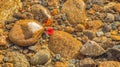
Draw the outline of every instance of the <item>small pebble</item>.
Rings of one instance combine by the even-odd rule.
[[[120,21],[120,14],[116,14],[118,15],[115,15],[115,19],[116,21]]]
[[[39,51],[30,59],[30,63],[34,65],[35,65],[39,64],[42,65],[46,63],[50,60],[50,52],[48,50],[44,49]]]
[[[85,30],[85,29],[84,25],[80,24],[77,24],[77,26],[75,26],[75,31],[80,31],[81,32]]]
[[[103,31],[99,31],[96,33],[98,37],[103,36],[104,35]]]
[[[106,33],[106,32],[110,32],[111,30],[111,26],[107,24],[104,24],[102,28],[102,31]]]
[[[3,61],[4,60],[6,62],[10,59],[8,57],[4,57]]]
[[[90,41],[86,42],[80,50],[80,53],[84,54],[82,55],[93,56],[97,56],[102,55],[105,51],[99,44],[94,41]]]
[[[86,58],[82,60],[80,60],[80,67],[95,67],[96,66],[94,60],[90,58]]]
[[[74,28],[70,27],[72,26],[67,26],[65,29],[65,31],[69,33],[73,33],[74,32]]]
[[[91,41],[95,36],[95,32],[90,30],[87,30],[83,31],[84,36],[85,34]]]
[[[107,13],[106,18],[105,18],[107,22],[113,22],[115,19],[114,15],[110,13]]]
[[[104,61],[101,63],[100,64],[98,67],[120,67],[120,62],[116,61]]]

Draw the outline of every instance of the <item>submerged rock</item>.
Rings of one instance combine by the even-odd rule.
[[[19,22],[18,20],[10,31],[9,34],[9,39],[15,44],[21,46],[28,46],[33,44],[37,42],[37,41],[41,35],[44,29],[42,25],[38,24],[40,23],[34,20],[19,20]]]
[[[7,56],[8,56],[10,60],[11,57],[11,63],[13,63],[13,67],[30,67],[30,65],[28,61],[25,56],[25,55],[22,54],[18,52],[13,51],[11,52],[7,52]]]
[[[54,34],[50,36],[49,46],[48,44],[48,46],[50,50],[57,54],[61,54],[62,57],[68,58],[72,58],[76,56],[77,53],[78,55],[79,49],[80,49],[82,45],[81,42],[74,38],[73,38],[71,34],[61,31],[56,31],[53,33]]]
[[[88,41],[88,42],[84,44],[82,48],[81,47],[80,51],[83,55],[92,56],[97,56],[102,55],[105,51],[99,44],[94,41]]]
[[[22,3],[21,4],[20,0],[0,0],[0,23],[3,23],[4,25],[5,20],[9,19],[15,12],[17,12],[20,7],[21,7]]]
[[[35,20],[38,20],[40,22],[45,22],[47,20],[52,20],[52,17],[48,9],[47,9],[43,6],[39,4],[34,4],[36,5],[32,5],[31,8],[31,12],[34,16]]]
[[[7,44],[6,38],[8,38],[4,35],[0,35],[0,46],[6,46]],[[0,34],[1,34],[1,33],[0,32]]]
[[[80,67],[95,67],[95,63],[93,59],[89,58],[84,58],[86,59],[80,60]]]
[[[68,63],[66,62],[56,62],[54,67],[68,67]]]
[[[107,53],[108,57],[108,59],[116,60],[120,61],[120,49],[115,48],[112,48],[108,49],[106,53]]]
[[[31,64],[35,65],[39,64],[42,65],[49,61],[50,59],[50,52],[47,50],[43,50],[45,49],[38,51],[31,59],[31,61],[30,59]]]
[[[93,40],[96,36],[95,32],[91,30],[85,30],[84,29],[83,34],[89,38],[91,40]]]
[[[114,10],[120,13],[120,9],[118,8],[120,8],[120,4],[119,3],[114,5]]]
[[[62,11],[62,12],[66,13],[68,17],[68,20],[71,21],[69,22],[73,24],[81,22],[84,23],[85,22],[87,18],[86,17],[86,13],[85,8],[86,10],[85,4],[83,0],[68,0],[63,4]]]
[[[114,61],[105,61],[101,63],[98,67],[120,67],[120,62]]]

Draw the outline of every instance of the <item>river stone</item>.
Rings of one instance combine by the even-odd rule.
[[[21,6],[22,5],[20,1],[21,0],[0,0],[0,23],[3,23],[4,25],[5,20],[10,18],[14,13],[16,13]]]
[[[50,59],[50,52],[48,50],[44,49],[39,51],[30,59],[30,63],[34,65],[40,64],[41,65],[42,65],[49,61]]]
[[[80,50],[80,51],[83,55],[92,56],[97,56],[102,55],[105,51],[99,44],[94,41],[89,41],[87,42],[86,42]]]
[[[120,67],[120,62],[116,61],[105,61],[101,63],[98,67]]]
[[[69,19],[70,23],[74,24],[76,23],[80,23],[83,22],[81,23],[85,22],[86,18],[86,13],[85,8],[86,10],[85,4],[83,0],[68,0],[63,4],[62,11],[64,14],[65,12],[68,17],[68,21]]]
[[[44,30],[43,26],[38,22],[34,20],[18,20],[20,21],[16,21],[16,22],[12,29],[10,30],[9,35],[9,39],[15,44],[19,46],[29,46],[35,44],[37,42]]]
[[[86,59],[80,60],[80,67],[95,67],[95,63],[93,59],[89,58],[84,58]]]
[[[96,36],[95,32],[91,30],[85,30],[84,29],[83,34],[89,38],[91,40],[93,40]]]
[[[43,22],[49,19],[52,20],[52,17],[48,9],[47,9],[43,6],[39,4],[34,4],[36,5],[32,5],[31,8],[31,12],[34,16],[34,19],[40,21],[38,22]]]
[[[7,56],[11,57],[12,61],[11,62],[15,65],[12,67],[30,67],[30,65],[28,61],[25,56],[25,55],[22,54],[18,52],[12,51],[13,52],[9,52],[8,51]]]
[[[66,32],[60,31],[56,31],[53,33],[54,34],[50,36],[49,46],[48,44],[48,46],[51,51],[52,51],[56,54],[61,54],[62,57],[67,58],[71,58],[75,57],[78,53],[80,48],[82,47],[82,43],[76,39],[75,38],[74,39],[72,35]]]
[[[120,62],[120,49],[115,48],[111,48],[109,49],[108,49],[106,53],[107,53],[108,57],[108,59],[117,60],[119,60]]]

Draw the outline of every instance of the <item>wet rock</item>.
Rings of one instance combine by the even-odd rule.
[[[68,67],[75,67],[75,64],[69,64]]]
[[[21,6],[21,4],[20,0],[1,0],[0,5],[0,23],[4,23],[4,21],[10,18],[14,13],[18,11],[18,10]],[[8,11],[8,9],[9,9],[9,10]],[[6,12],[7,12],[7,13],[6,14]]]
[[[48,0],[48,5],[51,6],[57,7],[59,4],[59,0]]]
[[[93,30],[97,30],[95,29],[101,27],[101,24],[100,26],[95,24],[100,24],[98,21],[100,20],[92,20],[94,21],[89,21],[85,24],[85,28],[88,29]]]
[[[12,55],[10,54],[6,54],[8,55],[4,57],[3,60],[5,62],[7,62],[12,63],[13,61]]]
[[[92,23],[93,29],[97,30],[103,26],[103,22],[100,20],[93,20]]]
[[[80,32],[85,30],[85,29],[84,25],[81,24],[77,24],[76,28],[75,26],[75,31],[80,31]]]
[[[111,35],[111,39],[114,40],[119,41],[120,40],[120,36],[116,35]]]
[[[52,18],[49,11],[44,7],[43,6],[39,4],[36,4],[31,6],[31,11],[34,15],[35,20],[38,20],[40,22],[44,22],[45,20],[52,19]]]
[[[118,8],[120,8],[120,4],[119,3],[114,5],[114,10],[120,13],[120,9]]]
[[[68,67],[68,63],[66,62],[56,62],[54,67]]]
[[[33,19],[34,18],[32,13],[28,12],[22,12],[24,13],[17,12],[19,13],[15,13],[13,16],[18,19]]]
[[[120,58],[120,49],[116,48],[112,48],[108,49],[106,53],[107,53],[108,57],[108,59],[113,60],[118,60],[119,62]]]
[[[30,63],[34,65],[40,64],[41,65],[45,64],[46,63],[50,60],[50,52],[47,50],[43,50],[45,49],[39,51],[30,59]]]
[[[102,8],[105,10],[107,10],[112,7],[117,3],[114,2],[110,2]]]
[[[108,22],[113,22],[115,19],[114,15],[110,13],[107,13],[105,20]]]
[[[92,9],[97,12],[98,12],[102,10],[103,8],[97,4],[92,4]],[[99,13],[97,13],[97,14],[98,14]]]
[[[120,49],[120,45],[116,45],[112,48],[115,48]]]
[[[87,36],[82,36],[81,39],[82,42],[85,43],[89,40]]]
[[[48,46],[50,50],[57,54],[61,54],[62,57],[67,58],[65,57],[70,58],[72,58],[76,56],[77,53],[78,55],[78,52],[82,45],[81,42],[76,39],[72,37],[73,36],[65,32],[61,31],[55,31],[51,37],[50,35],[50,39],[49,44]]]
[[[120,15],[118,13],[116,16],[115,14],[115,19],[116,21],[120,21]]]
[[[97,37],[93,39],[94,41],[99,43],[103,43],[107,41],[107,37],[103,36],[99,37]]]
[[[53,61],[60,61],[62,58],[60,54],[56,54],[54,58],[53,57]]]
[[[85,8],[86,10],[85,4],[83,0],[68,0],[63,4],[62,11],[62,12],[66,13],[67,16],[69,21],[71,21],[69,22],[73,24],[80,23],[84,23],[85,22],[87,18],[86,19],[86,15],[85,11],[86,13]]]
[[[3,61],[4,56],[2,55],[0,55],[0,63],[4,62]]]
[[[28,49],[33,51],[36,52],[40,50],[41,49],[41,45],[39,44],[38,44],[28,47]]]
[[[6,32],[3,31],[3,28],[1,28],[0,31],[0,46],[6,46],[7,44],[7,40],[8,34],[7,36]]]
[[[57,9],[53,9],[51,12],[52,16],[54,16],[58,14],[58,10]]]
[[[118,25],[120,25],[120,23],[118,22],[114,22],[111,24],[112,30],[116,30]]]
[[[0,46],[6,46],[7,45],[6,36],[2,35],[0,35]]]
[[[12,67],[30,67],[29,63],[25,56],[23,54],[16,52],[11,52],[7,53],[10,54],[8,55],[12,57],[14,66]]]
[[[104,0],[92,0],[93,5],[94,4],[97,4],[102,5],[104,2]]]
[[[5,67],[13,67],[15,66],[11,63],[6,63],[2,66]]]
[[[107,24],[104,24],[102,28],[102,31],[106,33],[106,32],[110,32],[111,30],[111,26]]]
[[[115,31],[111,31],[111,36],[110,36],[112,40],[120,41],[118,40],[120,40],[120,38],[118,30],[113,30]]]
[[[96,36],[94,31],[88,30],[84,30],[86,31],[83,31],[84,36],[85,35],[91,40]]]
[[[103,36],[104,35],[103,31],[99,31],[96,33],[98,37]]]
[[[70,27],[72,26],[67,26],[65,29],[65,31],[69,33],[73,33],[74,32],[74,28]]]
[[[71,64],[75,64],[77,60],[75,59],[70,59],[69,62]]]
[[[80,52],[84,55],[93,56],[97,56],[101,55],[106,51],[100,46],[99,45],[99,44],[94,41],[88,41],[88,42],[84,44],[82,48],[81,47]]]
[[[107,49],[112,47],[116,44],[113,43],[111,38],[109,38],[102,36],[104,37],[101,37],[97,40],[99,40],[99,44],[102,48]]]
[[[105,61],[101,63],[98,67],[119,67],[120,66],[120,62],[114,61]]]
[[[27,46],[32,45],[37,42],[37,41],[41,35],[44,29],[42,25],[41,27],[41,24],[38,24],[40,23],[34,20],[20,20],[18,21],[17,21],[12,29],[10,30],[9,35],[9,39],[15,44],[21,46]]]
[[[80,67],[95,67],[95,63],[93,59],[89,58],[84,58],[86,59],[80,60]]]

